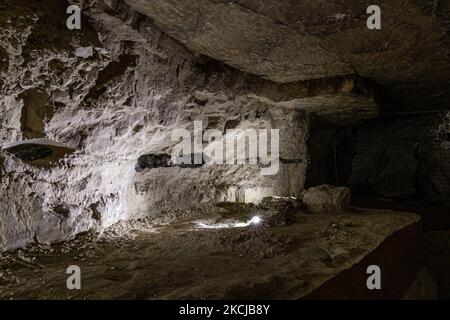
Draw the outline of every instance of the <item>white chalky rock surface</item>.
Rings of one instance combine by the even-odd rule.
[[[313,85],[298,83],[281,87],[277,84],[236,70],[189,51],[183,46],[162,33],[146,18],[119,2],[112,8],[104,8],[94,1],[86,1],[83,10],[83,27],[81,31],[70,31],[60,25],[66,18],[66,4],[58,0],[51,0],[43,7],[33,1],[3,7],[0,22],[0,146],[33,138],[46,138],[77,150],[57,166],[37,169],[2,151],[1,156],[3,164],[0,175],[0,248],[7,249],[19,247],[31,242],[45,243],[68,239],[85,230],[100,230],[120,220],[146,216],[155,217],[155,222],[166,222],[188,216],[207,215],[216,210],[215,203],[223,201],[257,203],[267,196],[297,196],[303,191],[308,157],[306,144],[311,120],[310,111],[322,112],[333,94],[339,95],[343,109],[334,113],[351,120],[356,109],[361,118],[371,118],[378,112],[370,94],[359,99],[346,88],[354,86],[353,80],[334,80]],[[257,165],[202,166],[198,168],[181,168],[177,167],[150,169],[137,173],[134,168],[140,155],[155,153],[170,154],[175,143],[169,138],[175,129],[185,128],[191,131],[194,120],[202,120],[204,128],[218,129],[223,132],[227,129],[267,128],[280,130],[280,170],[274,176],[262,176]]]
[[[34,241],[45,243],[68,239],[80,232],[103,228],[123,219],[155,215],[166,221],[192,214],[205,214],[205,208],[213,209],[216,201],[258,201],[267,195],[295,195],[302,190],[306,155],[305,142],[308,136],[308,115],[295,110],[269,109],[263,104],[246,96],[244,83],[252,80],[247,75],[225,68],[210,71],[207,65],[198,63],[195,56],[160,32],[144,17],[137,29],[112,16],[100,11],[86,11],[95,30],[86,23],[81,34],[59,29],[58,20],[64,16],[50,16],[48,11],[40,17],[29,10],[18,6],[15,11],[3,13],[11,16],[11,22],[1,22],[0,45],[2,53],[6,52],[8,64],[0,72],[0,144],[7,145],[24,140],[22,109],[33,110],[37,101],[26,106],[21,94],[43,92],[49,97],[47,103],[53,110],[52,116],[44,119],[43,137],[76,149],[76,153],[67,158],[63,164],[46,169],[35,168],[4,152],[0,153],[2,160],[0,194],[0,246],[4,249],[19,247]],[[254,165],[205,166],[198,168],[170,168],[147,170],[139,174],[134,169],[138,156],[148,153],[170,153],[174,144],[170,138],[172,130],[180,128],[190,129],[194,120],[202,120],[205,127],[214,120],[213,127],[223,131],[230,119],[239,127],[276,127],[294,133],[293,142],[281,147],[281,155],[298,160],[296,164],[281,164],[280,173],[272,177],[262,177],[259,173],[261,169]],[[302,119],[297,123],[289,123],[296,117]],[[138,17],[130,13],[130,21]],[[57,31],[60,36],[56,39],[52,38]],[[55,2],[54,7],[63,8]]]
[[[302,199],[304,204],[308,211],[315,213],[321,213],[325,212],[330,213],[337,212],[341,212],[349,206],[351,199],[351,192],[350,188],[346,187],[337,187],[329,185],[321,185],[323,186],[314,187],[304,191],[302,195]]]

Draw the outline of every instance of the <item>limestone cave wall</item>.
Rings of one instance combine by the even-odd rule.
[[[295,196],[303,190],[307,159],[306,141],[308,137],[310,116],[305,112],[270,104],[266,94],[279,94],[275,84],[238,71],[190,51],[158,30],[149,19],[131,10],[121,2],[84,1],[82,29],[78,31],[65,28],[67,2],[57,0],[41,1],[9,0],[0,4],[3,19],[0,19],[0,143],[4,145],[29,139],[46,138],[76,150],[70,156],[42,167],[26,163],[3,149],[0,154],[0,247],[4,249],[19,247],[31,242],[52,242],[68,239],[81,232],[103,228],[123,219],[151,216],[157,221],[165,222],[184,217],[205,214],[205,208],[214,213],[214,204],[221,201],[256,202],[269,195]],[[280,156],[284,160],[277,175],[261,177],[259,165],[201,166],[197,168],[165,167],[136,170],[137,159],[143,155],[170,154],[175,143],[170,138],[174,129],[185,128],[192,131],[193,120],[201,120],[206,128],[218,129],[279,128],[281,137]]]

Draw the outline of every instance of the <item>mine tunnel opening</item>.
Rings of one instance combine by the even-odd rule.
[[[351,172],[351,163],[354,154],[357,135],[357,128],[353,126],[343,127],[332,125],[321,119],[315,119],[312,125],[308,142],[308,151],[309,155],[308,168],[306,175],[305,188],[309,188],[325,184],[340,186],[349,186],[347,182],[349,176]]]
[[[440,128],[445,125],[446,116],[439,113],[409,116],[401,115],[369,120],[350,126],[342,127],[325,125],[323,121],[316,121],[312,126],[308,143],[309,158],[305,187],[309,188],[325,184],[347,187],[351,189],[351,205],[359,207],[386,209],[420,214],[425,230],[448,230],[450,226],[450,216],[447,165],[445,160],[449,152],[447,135]]]

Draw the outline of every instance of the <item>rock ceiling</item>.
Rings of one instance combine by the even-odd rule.
[[[287,83],[304,80],[355,75],[370,79],[384,89],[395,105],[396,111],[411,110],[425,110],[446,108],[450,97],[450,19],[450,5],[447,1],[411,0],[377,0],[382,12],[382,30],[369,30],[366,25],[367,16],[366,9],[374,1],[314,0],[261,0],[208,0],[188,1],[166,0],[125,0],[130,6],[153,19],[157,26],[192,50],[211,57],[244,71],[281,83]]]

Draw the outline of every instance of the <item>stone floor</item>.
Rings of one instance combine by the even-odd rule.
[[[298,299],[304,297],[341,272],[354,266],[395,232],[418,221],[417,215],[388,211],[351,208],[348,212],[334,215],[319,214],[315,215],[299,214],[293,216],[291,225],[271,228],[253,225],[237,228],[237,220],[221,220],[186,221],[165,226],[154,226],[144,220],[116,224],[101,235],[87,234],[81,235],[72,241],[53,245],[36,244],[20,250],[0,254],[0,298],[5,299],[171,299],[175,298],[228,299]],[[69,265],[78,265],[81,269],[81,290],[67,290],[66,281],[69,276],[66,271]]]

